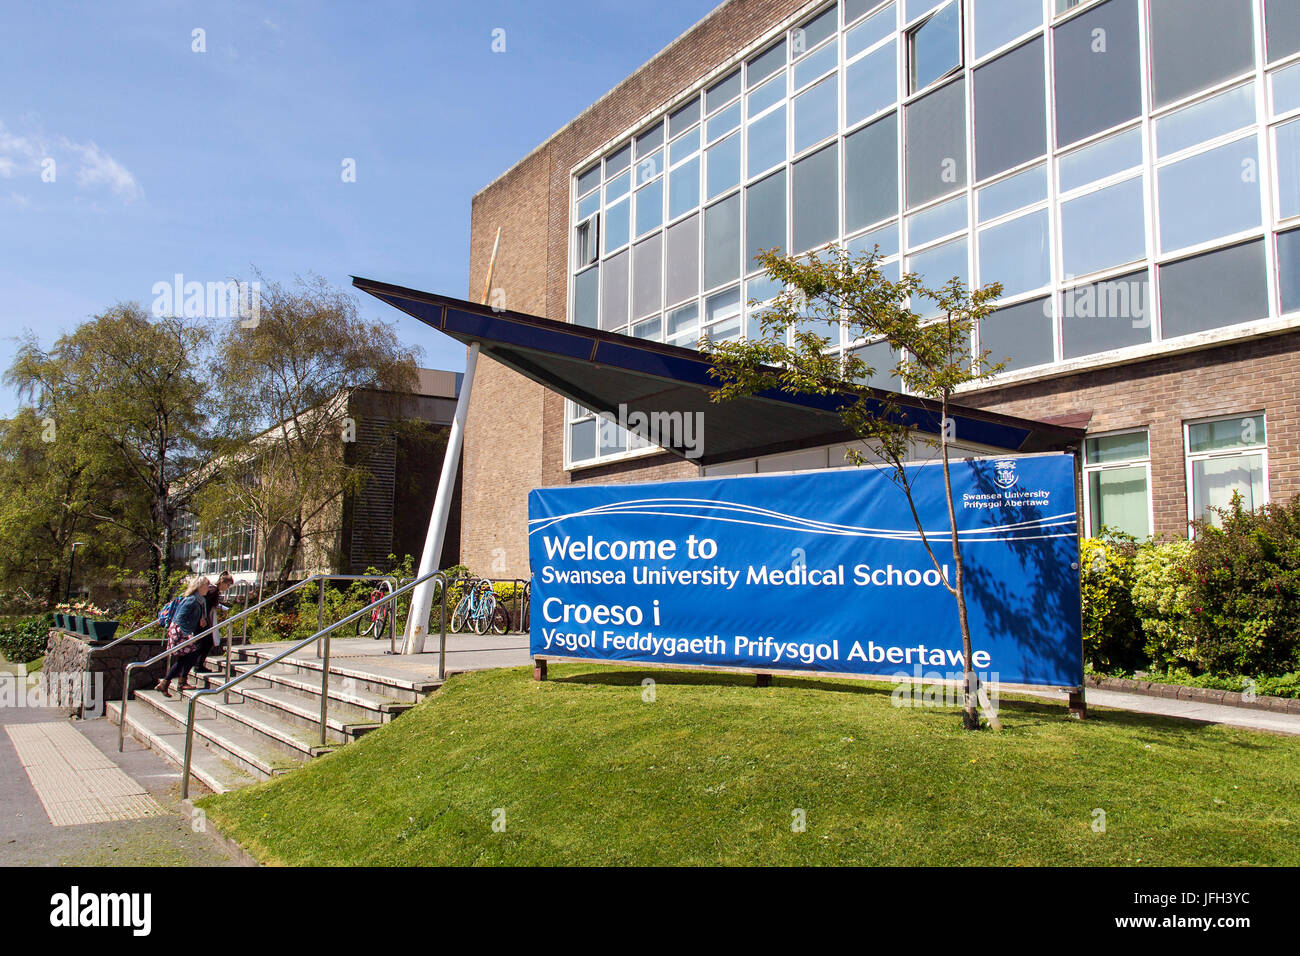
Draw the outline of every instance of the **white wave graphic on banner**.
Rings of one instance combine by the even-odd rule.
[[[693,498],[647,498],[612,503],[562,515],[530,520],[530,535],[572,518],[596,516],[631,515],[679,517],[825,535],[920,542],[920,531],[864,527],[820,521],[752,505]],[[1076,515],[1072,512],[986,528],[960,530],[960,540],[975,542],[982,541],[1029,540],[1073,537],[1077,534]],[[950,536],[950,530],[944,529],[924,532],[927,538]]]

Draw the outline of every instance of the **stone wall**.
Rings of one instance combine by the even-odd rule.
[[[121,699],[123,674],[127,664],[148,659],[163,650],[163,639],[125,641],[103,651],[108,642],[97,642],[63,630],[51,629],[48,636],[44,662],[41,673],[41,689],[45,700],[81,717],[101,716],[105,701]],[[133,673],[133,690],[160,680],[167,666],[165,660]]]

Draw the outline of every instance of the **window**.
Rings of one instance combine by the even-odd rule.
[[[786,65],[786,41],[782,39],[765,51],[753,57],[748,61],[746,78],[749,86],[753,87]]]
[[[1053,338],[1051,298],[1042,298],[1000,309],[983,318],[979,326],[979,350],[989,352],[988,361],[993,364],[1004,364],[1004,371],[1013,371],[1048,363],[1054,359],[1055,346]]]
[[[1143,540],[1152,533],[1150,486],[1150,460],[1148,432],[1142,430],[1087,438],[1085,444],[1084,478],[1085,486],[1085,518],[1089,535],[1098,536],[1104,527]]]
[[[740,180],[741,148],[741,135],[737,133],[707,149],[707,198],[712,199],[737,185]]]
[[[974,44],[975,56],[979,58],[1042,24],[1043,15],[1042,4],[1031,0],[972,0],[974,25]]]
[[[1254,125],[1256,117],[1254,83],[1247,83],[1170,113],[1155,122],[1158,152],[1162,157],[1243,128]]]
[[[1300,119],[1276,127],[1276,145],[1278,186],[1278,216],[1282,219],[1300,215]]]
[[[604,265],[605,277],[601,297],[600,328],[608,330],[619,329],[628,322],[629,272],[629,253],[625,251],[607,260]]]
[[[791,32],[791,53],[796,58],[814,48],[835,33],[838,25],[838,8],[833,5],[810,19]]]
[[[695,125],[700,120],[700,102],[697,95],[688,103],[669,116],[669,136],[675,137]]]
[[[794,150],[796,154],[814,145],[834,133],[838,128],[838,78],[831,75],[794,99]]]
[[[897,100],[897,71],[895,45],[891,43],[852,63],[846,69],[846,121],[850,126],[893,105]]]
[[[968,249],[968,238],[964,237],[934,246],[922,252],[909,256],[908,271],[920,274],[926,287],[936,290],[956,277],[969,286]],[[938,307],[931,299],[913,301],[912,306],[925,320],[939,315]]]
[[[699,214],[687,218],[669,228],[667,232],[667,268],[666,272],[667,302],[671,305],[688,298],[695,298],[699,293]]]
[[[748,131],[748,175],[751,177],[767,170],[787,159],[786,108],[783,106],[770,112],[750,125]]]
[[[741,75],[739,69],[712,86],[705,94],[706,112],[711,114],[729,102],[739,94],[741,89]]]
[[[964,232],[969,226],[968,206],[965,195],[940,203],[907,218],[907,245],[912,248],[922,246],[955,233]]]
[[[1268,315],[1265,245],[1263,238],[1224,249],[1217,250],[1160,266],[1161,331],[1164,339],[1264,318]]]
[[[897,354],[891,348],[887,341],[880,341],[851,351],[871,370],[871,374],[861,376],[856,379],[858,383],[874,388],[898,393],[902,390],[901,380],[896,373],[899,362]]]
[[[785,170],[781,169],[772,175],[746,188],[746,248],[745,269],[751,270],[757,267],[755,258],[761,250],[786,247],[786,215],[787,203]]]
[[[632,316],[637,320],[662,309],[661,288],[663,273],[662,257],[663,249],[663,234],[659,233],[637,244],[633,250],[633,261]]]
[[[1270,62],[1293,53],[1300,52],[1300,5],[1291,0],[1265,0],[1265,14],[1268,58]]]
[[[1234,494],[1241,494],[1243,509],[1255,510],[1268,501],[1267,472],[1267,446],[1264,414],[1254,413],[1185,424],[1186,469],[1188,488],[1188,521],[1207,520],[1218,526],[1220,519],[1211,509],[1229,509]]]
[[[952,0],[908,33],[909,74],[910,92],[918,92],[961,67],[961,39],[959,9],[961,4]]]
[[[580,267],[594,263],[598,256],[598,233],[599,213],[594,213],[588,218],[578,224],[575,230],[574,266]]]
[[[711,288],[739,277],[741,248],[739,229],[740,197],[738,193],[705,209],[704,230],[704,288]]]
[[[592,327],[597,327],[598,314],[599,266],[596,265],[577,275],[574,281],[574,320],[576,324]]]
[[[1252,0],[1151,0],[1150,15],[1153,103],[1157,107],[1173,102],[1252,68],[1254,57]]]
[[[636,192],[636,234],[638,238],[659,227],[663,222],[664,188],[664,179],[660,177]]]
[[[1149,285],[1146,270],[1070,289],[1062,295],[1062,332],[1063,358],[1068,359],[1149,342],[1152,336],[1149,303]]]
[[[1039,165],[979,189],[977,194],[980,222],[986,222],[1034,203],[1046,200],[1048,195],[1047,169],[1045,165]]]
[[[976,180],[987,179],[1046,153],[1046,99],[1044,75],[1043,40],[1039,38],[1022,45],[974,71],[974,123]]]
[[[1281,311],[1285,313],[1300,310],[1300,230],[1294,230],[1277,235],[1277,262],[1280,287]]]
[[[1001,283],[1003,297],[1011,297],[1036,290],[1048,284],[1051,279],[1050,237],[1050,217],[1047,209],[1043,208],[993,226],[982,229],[979,234],[979,284]]]
[[[793,197],[793,252],[801,252],[821,246],[837,237],[839,233],[839,198],[838,145],[833,143],[824,149],[805,158],[794,164],[792,181]]]
[[[1166,252],[1258,227],[1261,222],[1260,188],[1258,180],[1257,138],[1252,135],[1162,167],[1158,170],[1160,246]]]
[[[740,320],[741,310],[740,287],[738,285],[729,289],[711,296],[706,300],[705,311],[705,326],[702,334],[714,343],[740,337],[741,326]]]
[[[1109,136],[1061,157],[1058,163],[1060,190],[1064,193],[1135,167],[1142,163],[1142,143],[1141,128],[1135,128]]]
[[[672,170],[669,176],[669,218],[674,219],[698,207],[700,202],[700,158],[696,156]]]
[[[607,255],[626,245],[630,237],[630,211],[631,199],[626,199],[607,209],[605,224],[604,250]]]
[[[1109,0],[1053,29],[1053,40],[1057,145],[1064,146],[1138,117],[1142,107],[1137,0]]]
[[[891,3],[884,7],[862,22],[847,31],[845,41],[846,58],[851,58],[873,46],[888,37],[893,35],[896,28],[896,18],[895,5]]]
[[[1061,213],[1064,270],[1066,278],[1084,275],[1144,258],[1146,250],[1143,179],[1139,176],[1078,197],[1062,204]]]
[[[898,150],[896,114],[891,114],[845,137],[845,202],[846,229],[853,231],[898,214]]]
[[[601,181],[601,166],[599,162],[580,174],[576,177],[575,191],[575,195],[582,196],[594,189]]]
[[[966,185],[966,134],[964,81],[960,79],[908,105],[906,109],[906,136],[907,206],[911,208],[961,188]]]

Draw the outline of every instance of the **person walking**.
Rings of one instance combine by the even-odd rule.
[[[229,608],[222,603],[223,592],[234,584],[233,574],[224,569],[218,577],[217,585],[210,589],[205,598],[205,628],[213,628]],[[207,657],[220,648],[220,631],[214,631],[199,640],[196,644],[196,673],[210,673],[205,662]]]
[[[174,611],[168,624],[165,647],[170,650],[183,644],[195,634],[207,627],[206,608],[206,599],[209,592],[215,589],[206,576],[200,576],[191,583]],[[155,688],[167,697],[171,697],[170,685],[172,680],[179,678],[178,690],[186,689],[189,672],[199,660],[199,655],[194,644],[174,654],[170,666],[163,679],[158,682]]]

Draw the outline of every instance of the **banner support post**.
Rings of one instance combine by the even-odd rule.
[[[1083,444],[1071,448],[1074,458],[1077,538],[1077,549],[1078,559],[1075,563],[1075,568],[1079,575],[1080,587],[1082,583],[1082,546],[1085,535],[1083,499]],[[1067,713],[1070,718],[1082,720],[1086,718],[1086,695],[1082,672],[1079,686],[1069,691],[1067,702]],[[1080,661],[1081,673],[1083,666],[1083,648],[1082,644],[1083,626],[1082,600],[1080,606]]]

